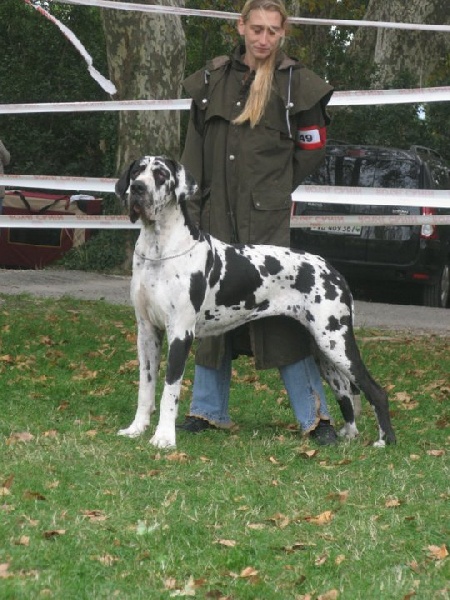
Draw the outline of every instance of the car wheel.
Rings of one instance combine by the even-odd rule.
[[[431,307],[446,308],[449,302],[450,288],[450,268],[449,264],[445,264],[442,269],[438,281],[434,284],[430,286],[425,286],[423,289],[423,305]]]

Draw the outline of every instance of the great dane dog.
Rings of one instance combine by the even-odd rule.
[[[345,422],[341,433],[350,437],[357,435],[352,400],[352,386],[362,390],[373,407],[379,426],[378,446],[396,442],[391,424],[386,393],[371,377],[361,358],[353,333],[353,300],[347,284],[341,275],[321,257],[280,247],[265,245],[228,245],[201,231],[189,219],[186,202],[198,188],[193,178],[182,165],[163,156],[145,156],[132,163],[116,184],[116,194],[126,203],[132,223],[141,218],[142,227],[134,252],[131,297],[135,308],[138,330],[138,352],[140,371],[137,413],[131,425],[118,433],[131,438],[142,434],[149,425],[151,413],[155,411],[155,387],[165,331],[168,339],[168,355],[165,383],[160,406],[160,419],[150,443],[159,448],[174,447],[176,442],[175,423],[181,384],[187,358],[194,338],[221,334],[248,322],[268,316],[283,315],[297,320],[309,331],[318,349],[318,359],[322,373],[337,397]]]

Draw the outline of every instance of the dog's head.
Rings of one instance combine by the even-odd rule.
[[[116,183],[115,190],[117,196],[122,199],[129,212],[130,219],[133,223],[140,217],[144,223],[154,222],[159,219],[165,206],[172,201],[183,202],[197,191],[197,186],[193,177],[181,164],[164,156],[145,156],[131,163],[131,164]]]

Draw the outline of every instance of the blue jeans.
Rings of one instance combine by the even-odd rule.
[[[319,370],[312,356],[310,356],[293,364],[278,368],[285,386],[294,414],[304,433],[314,429],[320,419],[330,420]],[[228,407],[231,376],[231,345],[227,343],[222,365],[218,370],[196,365],[195,370],[193,390],[193,397],[190,409],[190,415],[204,418],[220,428],[229,428],[232,424],[228,412]]]

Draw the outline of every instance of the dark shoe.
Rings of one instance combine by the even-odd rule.
[[[184,422],[176,426],[176,429],[183,430],[192,433],[198,433],[210,429],[216,429],[216,427],[205,419],[199,417],[193,416],[187,416]]]
[[[310,432],[310,438],[314,440],[317,444],[325,446],[326,445],[335,445],[338,441],[338,437],[335,430],[329,421],[324,420],[320,420],[316,428]]]

